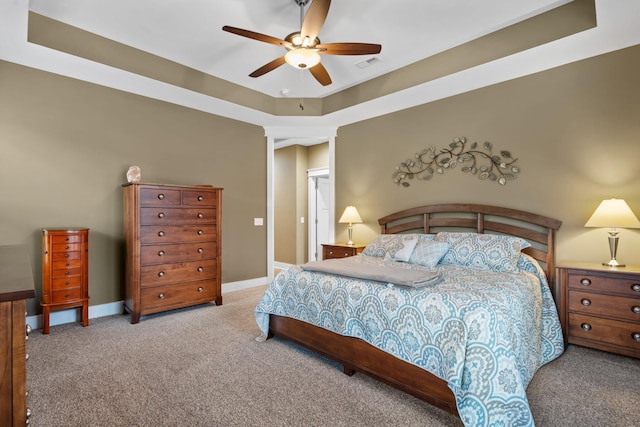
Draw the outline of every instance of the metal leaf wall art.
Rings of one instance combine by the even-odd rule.
[[[509,180],[514,180],[520,172],[520,167],[516,165],[517,159],[513,158],[510,152],[505,150],[500,151],[499,155],[493,153],[493,143],[486,141],[480,146],[476,141],[467,146],[468,140],[464,137],[455,137],[447,148],[438,150],[432,145],[415,154],[413,159],[408,159],[396,166],[392,176],[395,184],[408,188],[411,180],[431,180],[435,174],[443,174],[446,170],[459,168],[463,172],[476,176],[481,180],[495,181],[502,185],[506,185]]]

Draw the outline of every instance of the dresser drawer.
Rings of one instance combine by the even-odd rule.
[[[83,236],[80,234],[52,234],[50,238],[51,238],[51,243],[54,245],[72,243],[78,243],[83,241]]]
[[[198,242],[211,241],[215,241],[217,237],[217,227],[214,223],[213,225],[193,225],[178,226],[174,225],[164,226],[142,226],[140,232],[140,240],[142,244],[163,243]]]
[[[599,275],[589,272],[575,271],[568,274],[568,285],[569,289],[581,290],[585,290],[610,294],[617,294],[640,298],[640,280],[636,277],[625,276],[621,274],[613,275]]]
[[[82,249],[82,244],[83,243],[80,242],[76,243],[71,243],[53,244],[52,246],[52,250],[55,254],[55,252],[60,252],[81,251]]]
[[[182,190],[182,204],[186,206],[195,206],[214,207],[217,202],[217,192],[213,191],[201,190]]]
[[[205,260],[203,261],[188,262],[142,266],[141,269],[141,287],[146,287],[172,283],[198,280],[211,279],[216,278],[216,260]]]
[[[74,289],[69,289],[57,291],[52,292],[52,302],[55,304],[63,304],[69,302],[71,302],[82,299],[82,288],[72,288]]]
[[[574,313],[569,313],[569,342],[573,342],[573,338],[588,340],[597,343],[604,343],[622,347],[636,352],[640,352],[640,323],[632,322],[626,322],[590,316]]]
[[[216,224],[216,210],[211,208],[187,208],[183,209],[169,208],[150,207],[140,209],[140,221],[141,225],[182,225],[205,224]]]
[[[57,260],[52,262],[52,268],[55,270],[80,267],[82,266],[82,260],[80,259],[65,259],[63,260]]]
[[[52,252],[51,255],[51,259],[54,263],[56,261],[67,260],[81,260],[82,258],[82,252],[78,251],[74,251],[72,252]]]
[[[596,293],[573,291],[569,291],[569,310],[572,312],[578,312],[582,314],[617,318],[623,320],[628,320],[640,323],[640,298],[632,298],[617,296],[612,296]]]
[[[151,313],[203,303],[212,301],[217,299],[215,281],[197,281],[171,285],[151,287],[151,288],[141,288],[141,304],[143,313]]]
[[[204,242],[202,243],[192,243],[142,246],[140,253],[141,265],[197,260],[213,259],[216,258],[216,242]]]
[[[82,284],[82,276],[74,276],[70,277],[64,277],[56,278],[52,279],[52,282],[51,286],[53,290],[60,290],[69,288],[80,287]]]
[[[150,188],[140,188],[140,204],[144,206],[179,206],[181,203],[181,195],[179,189],[157,188],[152,187]]]
[[[75,276],[79,276],[83,273],[81,267],[76,267],[74,268],[60,269],[56,269],[52,270],[52,275],[50,276],[54,279],[69,277]]]

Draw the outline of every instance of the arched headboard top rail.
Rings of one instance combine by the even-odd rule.
[[[463,231],[474,231],[478,233],[495,233],[520,237],[530,242],[533,246],[523,251],[543,263],[549,283],[552,287],[555,280],[555,231],[559,229],[562,221],[534,213],[509,208],[477,204],[460,204],[444,204],[430,205],[407,209],[388,215],[378,220],[382,234],[394,234],[412,232],[428,234],[446,230]]]

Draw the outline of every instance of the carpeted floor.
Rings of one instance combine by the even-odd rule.
[[[261,287],[225,294],[223,306],[208,305],[145,317],[139,324],[130,325],[128,315],[92,319],[90,327],[73,324],[52,327],[50,336],[34,330],[27,341],[28,405],[33,411],[30,425],[35,426],[429,426],[462,426],[460,419],[361,374],[346,377],[338,365],[276,338],[261,343],[254,340],[259,334],[252,312],[265,288]],[[539,371],[528,389],[528,396],[537,426],[601,426],[622,427],[638,425],[640,418],[640,361],[571,345],[565,354]]]

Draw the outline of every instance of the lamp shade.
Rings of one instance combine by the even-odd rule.
[[[345,210],[340,219],[339,218],[339,223],[362,223],[362,220],[357,210],[354,206],[348,206]]]
[[[620,228],[640,228],[640,222],[624,200],[612,198],[612,199],[603,200],[589,219],[585,225],[585,227],[597,227]]]

